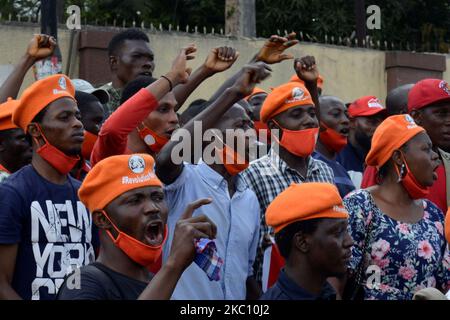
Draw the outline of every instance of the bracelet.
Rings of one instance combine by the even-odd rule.
[[[160,77],[163,78],[167,80],[169,84],[170,88],[170,91],[172,91],[173,87],[172,82],[169,78],[163,75]]]

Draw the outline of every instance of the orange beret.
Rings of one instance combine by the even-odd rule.
[[[317,87],[322,89],[323,88],[323,84],[324,80],[322,76],[320,74],[317,79]],[[304,84],[304,81],[298,78],[297,74],[294,74],[290,79],[291,82],[299,82]]]
[[[20,99],[20,103],[13,114],[13,122],[20,127],[26,132],[27,131],[27,127],[38,114],[42,110],[52,102],[63,97],[67,97],[74,100],[75,89],[70,80],[67,76],[60,74],[56,74],[41,80],[37,81],[24,91]]]
[[[445,227],[444,225],[445,232],[445,236],[448,243],[450,244],[450,207],[449,207],[446,214],[445,219]]]
[[[425,131],[425,129],[417,125],[411,116],[407,115],[395,115],[387,118],[377,127],[372,138],[371,148],[366,158],[367,165],[377,167],[378,169],[384,165],[391,157],[394,151],[398,149],[415,136],[420,133]]]
[[[314,105],[311,96],[309,92],[302,83],[298,82],[289,82],[275,88],[268,95],[264,102],[260,112],[260,118],[263,123],[266,123],[275,116],[291,108],[303,105]]]
[[[258,87],[255,87],[250,95],[246,96],[244,99],[247,101],[254,96],[258,94],[266,94],[268,93],[264,90]]]
[[[276,233],[288,225],[298,221],[320,218],[348,218],[348,213],[343,204],[343,202],[335,185],[328,183],[304,183],[300,184],[292,184],[275,198],[268,207],[266,211],[265,217],[267,225],[272,226]]]
[[[20,101],[9,98],[8,98],[7,102],[0,104],[0,131],[5,130],[14,129],[18,128],[12,121],[12,115],[15,109],[18,105]]]
[[[78,192],[79,198],[91,212],[104,209],[109,203],[122,194],[133,189],[149,186],[162,186],[161,182],[156,176],[154,172],[154,158],[147,154],[133,154],[131,155],[119,155],[106,158],[96,164],[86,176]]]

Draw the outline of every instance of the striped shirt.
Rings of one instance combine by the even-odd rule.
[[[304,177],[295,170],[289,167],[272,148],[267,155],[260,158],[252,162],[247,170],[242,173],[244,177],[257,196],[260,206],[260,233],[259,244],[254,265],[254,274],[259,283],[262,279],[262,267],[264,252],[267,246],[264,240],[269,235],[274,235],[272,228],[268,227],[265,222],[265,211],[274,198],[293,183],[316,182],[323,182],[334,183],[334,175],[332,169],[322,161],[309,157],[306,177]]]

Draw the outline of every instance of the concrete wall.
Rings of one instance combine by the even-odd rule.
[[[446,57],[446,64],[447,68],[445,72],[443,74],[443,79],[447,81],[449,84],[450,82],[450,54],[447,54]]]
[[[301,43],[293,48],[289,49],[297,58],[306,55],[315,55],[319,69],[325,80],[324,85],[324,94],[337,95],[345,101],[351,101],[363,95],[375,95],[383,101],[386,95],[387,79],[385,68],[385,53],[382,51],[317,44]],[[264,39],[256,39],[230,38],[211,35],[161,32],[153,32],[147,31],[156,57],[156,65],[155,76],[163,74],[169,70],[172,60],[180,48],[190,43],[196,43],[198,48],[197,58],[189,63],[193,68],[197,67],[204,61],[210,48],[223,45],[234,46],[240,53],[240,58],[232,68],[200,86],[188,102],[198,98],[208,98],[220,85],[224,80],[235,72],[252,57],[263,44]],[[39,32],[39,26],[31,24],[0,24],[0,37],[2,45],[0,47],[0,83],[6,75],[24,52],[33,34]],[[265,89],[279,85],[287,81],[294,74],[293,61],[287,61],[273,66],[273,75],[260,86]],[[63,58],[63,69],[65,72],[70,44],[70,31],[63,26],[59,28],[58,39]],[[74,49],[75,56],[72,64],[70,77],[78,77],[79,52]],[[443,75],[444,79],[450,82],[450,55],[446,55],[446,62],[447,68]],[[31,70],[25,80],[23,87],[29,85],[33,80]],[[98,28],[105,31],[117,31],[117,29],[109,28]],[[79,44],[75,43],[76,49]]]
[[[384,70],[385,57],[384,52],[364,49],[352,49],[339,47],[302,43],[289,50],[297,57],[308,55],[314,55],[318,64],[319,72],[324,76],[324,94],[337,95],[345,101],[352,101],[360,96],[372,94],[383,98],[386,94],[386,78]],[[263,44],[264,40],[249,40],[220,38],[207,36],[199,37],[187,35],[171,35],[168,42],[167,35],[159,34],[151,34],[150,38],[156,57],[156,75],[166,72],[178,48],[192,42],[196,43],[198,48],[197,58],[190,64],[195,68],[203,62],[210,48],[223,45],[234,46],[240,53],[240,57],[233,67],[221,74],[216,75],[213,81],[208,81],[201,85],[196,93],[197,97],[207,98],[217,89],[224,80],[235,72],[252,57]],[[272,76],[260,86],[265,89],[279,85],[287,81],[294,73],[293,60],[280,63],[272,66],[273,71]]]
[[[0,25],[0,37],[1,41],[0,48],[0,83],[3,83],[6,77],[13,67],[23,55],[25,52],[29,42],[32,38],[33,34],[40,33],[40,27],[36,25],[18,25],[13,24],[9,25]],[[63,71],[65,72],[68,59],[68,55],[70,44],[70,32],[61,28],[58,32],[58,41],[63,58]],[[32,83],[34,79],[32,71],[30,69],[25,78],[24,84],[22,86],[22,90]],[[78,76],[78,62],[76,58],[71,69],[72,69],[71,76]]]

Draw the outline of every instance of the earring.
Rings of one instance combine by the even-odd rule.
[[[406,167],[404,163],[403,163],[401,167],[398,179],[397,183],[398,181],[398,183],[401,182],[402,179],[405,174]]]

